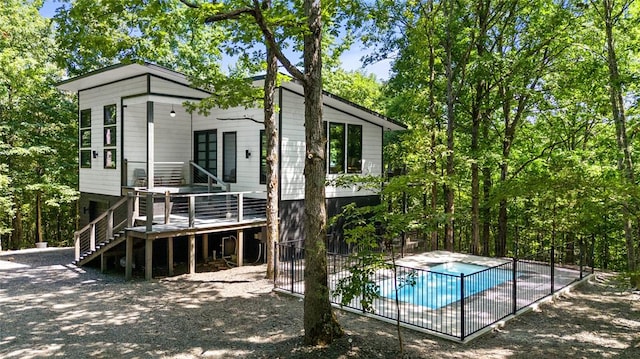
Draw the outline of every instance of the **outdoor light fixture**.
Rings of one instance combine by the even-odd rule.
[[[245,152],[245,156],[248,160],[249,159],[251,155],[251,152],[248,148]]]
[[[92,152],[93,158],[97,158],[98,156],[98,151],[94,150]]]
[[[170,113],[170,117],[175,117],[176,115],[176,111],[175,113],[174,109],[172,104],[172,109]]]

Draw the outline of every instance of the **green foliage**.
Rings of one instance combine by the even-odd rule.
[[[0,12],[0,101],[0,187],[0,233],[11,233],[8,248],[18,248],[31,245],[37,232],[34,214],[36,203],[35,196],[41,196],[44,200],[42,211],[53,225],[56,219],[66,222],[43,232],[53,240],[61,241],[65,235],[70,239],[74,228],[77,176],[77,132],[76,115],[72,98],[67,97],[56,90],[54,84],[61,79],[63,73],[50,60],[56,53],[50,22],[38,15],[37,3],[12,0],[5,4],[7,10]]]

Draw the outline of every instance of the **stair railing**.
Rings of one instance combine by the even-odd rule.
[[[114,234],[122,230],[128,225],[129,219],[128,198],[124,197],[117,202],[106,211],[93,220],[88,224],[79,230],[74,232],[75,254],[75,260],[78,261],[82,254],[96,250],[96,246],[101,244],[113,238]]]
[[[231,192],[230,184],[224,182],[216,176],[194,162],[190,160],[190,165],[195,169],[194,174],[192,179],[192,183],[196,183],[195,174],[196,171],[206,176],[207,179],[208,191],[212,193],[213,184],[214,182],[218,185],[225,189],[226,192]]]

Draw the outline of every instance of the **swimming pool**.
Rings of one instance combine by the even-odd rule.
[[[494,269],[487,271],[490,267],[460,262],[450,262],[431,267],[427,270],[414,271],[414,285],[404,285],[398,291],[398,297],[400,301],[433,309],[437,309],[460,300],[461,296],[461,273],[464,273],[464,294],[465,298],[493,287],[510,280],[513,278],[513,272],[505,269]],[[395,300],[395,293],[392,279],[387,279],[379,282],[380,296]]]

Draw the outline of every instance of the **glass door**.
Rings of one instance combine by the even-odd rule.
[[[194,132],[194,162],[198,165],[217,177],[217,130],[207,130],[205,131],[198,131]],[[200,171],[194,169],[193,178],[193,183],[207,183],[207,177]]]

